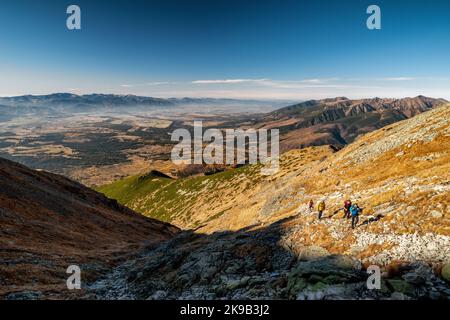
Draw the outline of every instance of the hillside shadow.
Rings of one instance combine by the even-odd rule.
[[[377,290],[369,290],[366,283],[369,276],[360,261],[347,255],[329,253],[325,249],[315,246],[305,246],[285,239],[286,225],[292,223],[298,216],[291,216],[267,225],[256,224],[234,231],[223,231],[206,234],[188,230],[163,244],[146,248],[138,259],[127,269],[123,269],[123,275],[134,298],[141,299],[294,299],[387,299],[396,291],[396,298],[429,298],[430,292],[444,292],[450,288],[432,274],[421,271],[426,275],[428,283],[433,282],[433,286],[429,286],[425,282],[409,283],[402,276],[413,273],[425,263],[404,263],[398,266],[395,273],[390,274],[391,279],[383,279],[381,288]]]
[[[182,231],[169,240],[161,242],[150,242],[133,258],[132,256],[115,269],[104,270],[104,274],[94,280],[88,280],[81,293],[75,295],[61,286],[50,292],[42,292],[38,294],[28,290],[3,297],[7,299],[137,299],[173,300],[178,299],[204,299],[208,300],[219,299],[353,299],[424,298],[429,299],[431,294],[441,299],[450,286],[423,271],[416,273],[424,264],[404,263],[388,270],[389,278],[383,279],[381,289],[369,290],[366,283],[369,275],[359,261],[347,255],[333,254],[317,246],[305,246],[301,241],[295,242],[285,237],[287,225],[292,228],[294,222],[302,223],[297,214],[265,225],[259,223],[234,231],[220,231],[208,234],[190,230]],[[406,274],[415,275],[415,280],[411,283],[403,279]],[[62,274],[61,283],[65,283],[67,276]],[[418,281],[422,276],[423,282]]]

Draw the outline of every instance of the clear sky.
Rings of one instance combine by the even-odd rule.
[[[339,96],[358,97],[393,97],[425,95],[450,99],[450,0],[369,0],[266,1],[262,0],[166,0],[162,1],[86,0],[18,0],[0,1],[0,96],[28,94],[44,94],[56,92],[133,94],[164,97],[179,97],[183,96],[276,99],[303,99]],[[66,8],[72,4],[80,5],[82,14],[82,31],[69,31],[66,27]],[[382,15],[382,30],[368,30],[366,8],[372,4],[380,5]]]

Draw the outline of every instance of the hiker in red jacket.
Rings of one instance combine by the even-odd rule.
[[[314,203],[313,200],[310,200],[309,205],[309,212],[311,213],[312,212],[314,207]]]
[[[352,205],[352,204],[351,200],[346,200],[344,203],[344,217],[342,218],[346,218],[349,219],[350,217],[350,209]]]

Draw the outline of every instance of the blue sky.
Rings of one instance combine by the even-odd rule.
[[[321,0],[315,1],[215,0],[113,1],[75,0],[71,1],[51,0],[34,1],[17,0],[0,2],[0,95],[41,94],[56,92],[90,93],[95,92],[170,97],[190,96],[275,99],[301,99],[346,96],[354,98],[375,96],[390,97],[412,96],[421,94],[450,99],[450,4],[448,0],[409,1]],[[80,5],[82,13],[82,31],[69,31],[66,27],[66,8],[72,4]],[[379,5],[382,13],[382,30],[368,30],[366,8],[373,3]]]

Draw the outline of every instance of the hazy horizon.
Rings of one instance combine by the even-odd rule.
[[[415,98],[422,96],[430,98],[439,99],[447,99],[449,98],[438,96],[431,96],[420,94],[413,96],[398,96],[393,97],[385,96],[365,96],[361,97],[343,96],[326,96],[319,98],[301,98],[297,99],[293,98],[288,99],[288,98],[282,99],[284,98],[265,98],[247,97],[237,98],[221,96],[216,97],[208,96],[169,96],[165,97],[159,96],[142,95],[98,92],[77,93],[67,92],[49,92],[51,93],[39,94],[23,94],[10,96],[6,95],[0,95],[0,98],[17,98],[27,96],[32,96],[36,97],[43,96],[48,96],[60,94],[71,94],[77,96],[102,95],[132,96],[147,98],[164,99],[168,100],[171,99],[205,99],[226,100],[249,101],[274,102],[287,102],[285,103],[299,102],[311,100],[315,100],[330,99],[342,97],[352,100],[365,99],[374,99],[378,98],[383,99],[392,99]]]

